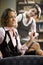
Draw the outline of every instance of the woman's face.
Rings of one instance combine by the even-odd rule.
[[[7,26],[10,27],[14,27],[16,24],[16,16],[15,12],[12,11],[8,13],[8,18],[6,22],[8,23]]]
[[[31,8],[33,9],[29,9],[31,10],[30,15],[31,16],[35,16],[37,12],[36,8]]]

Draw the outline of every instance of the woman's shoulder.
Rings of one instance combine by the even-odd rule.
[[[4,31],[4,28],[2,27],[0,27],[0,31]]]
[[[36,22],[34,18],[32,17],[31,16],[31,21]]]

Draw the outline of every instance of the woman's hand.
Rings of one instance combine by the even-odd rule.
[[[3,57],[1,50],[0,53],[0,59],[4,58]]]
[[[22,46],[20,50],[21,54],[24,55],[25,53],[28,49],[28,48],[25,44],[23,45]]]

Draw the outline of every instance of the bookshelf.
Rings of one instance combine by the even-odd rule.
[[[16,3],[17,8],[16,6],[16,8],[17,14],[22,13],[25,11],[29,10],[34,4],[35,6],[35,2],[40,6],[42,11],[42,15],[41,17],[43,20],[42,16],[43,17],[43,4],[42,0],[17,0]]]
[[[34,5],[34,1],[29,2],[28,0],[17,0],[17,11],[18,15],[20,13],[22,13],[28,10]]]
[[[38,21],[40,22],[36,22],[36,27],[37,31],[39,34],[38,39],[35,39],[35,41],[37,41],[40,45],[43,50],[43,20]]]

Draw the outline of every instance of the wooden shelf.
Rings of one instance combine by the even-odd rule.
[[[37,39],[34,41],[39,42],[43,42],[43,39]]]
[[[21,5],[23,8],[24,6],[32,6],[35,5],[35,2],[37,2],[38,5],[41,7],[42,10],[42,14],[43,14],[43,3],[40,3],[40,1],[36,1],[34,0],[34,1],[29,1],[29,0],[17,0],[17,13],[21,13],[18,11],[19,8],[21,8]],[[22,12],[21,12],[22,13]]]
[[[24,10],[19,10],[18,9],[19,13],[22,13],[26,11]]]
[[[43,33],[43,29],[40,29],[41,30],[36,32],[40,33]]]
[[[42,24],[43,22],[43,20],[39,20],[41,21],[35,23],[39,24],[37,23]]]
[[[22,5],[23,6],[32,6],[36,4],[32,3],[26,3],[22,2],[24,3],[21,2],[17,4],[19,5],[18,6]]]
[[[41,34],[43,33],[43,20],[38,21],[40,22],[36,22],[36,25],[37,31],[40,35]]]

